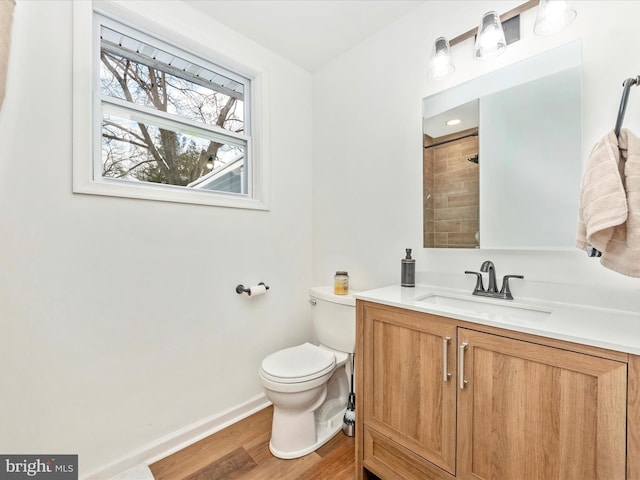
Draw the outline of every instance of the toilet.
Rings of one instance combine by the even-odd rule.
[[[291,459],[303,456],[316,450],[341,430],[348,399],[352,370],[352,355],[355,350],[355,298],[351,295],[335,295],[332,287],[315,287],[310,289],[311,318],[317,345],[306,343],[278,351],[267,356],[263,361],[259,370],[259,377],[266,395],[274,407],[271,437],[269,446],[271,453],[278,458]]]

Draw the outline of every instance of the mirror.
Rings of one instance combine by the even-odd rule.
[[[424,248],[476,248],[499,249],[565,250],[574,249],[581,175],[581,48],[579,42],[574,42],[512,65],[423,99],[423,176]],[[461,120],[455,125],[449,127],[446,122],[455,119]]]

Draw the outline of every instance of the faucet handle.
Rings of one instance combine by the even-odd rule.
[[[513,297],[510,291],[509,284],[509,278],[517,278],[522,279],[525,277],[522,275],[504,275],[503,280],[502,287],[499,293],[503,295],[505,299],[511,300],[514,298]]]
[[[477,276],[476,284],[474,290],[474,294],[477,292],[484,292],[483,280],[482,279],[482,274],[478,272],[472,271],[466,271],[463,273],[468,274],[472,274]]]

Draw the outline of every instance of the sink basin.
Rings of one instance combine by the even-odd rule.
[[[507,302],[503,300],[481,299],[467,298],[460,296],[431,293],[414,299],[419,304],[424,304],[439,307],[445,310],[461,313],[478,318],[512,323],[537,322],[547,319],[552,311],[528,305],[510,304],[501,304],[496,302]]]

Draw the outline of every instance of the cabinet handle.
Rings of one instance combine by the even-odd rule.
[[[451,337],[443,337],[443,369],[444,373],[443,377],[444,383],[450,380],[452,376],[448,371],[448,346],[451,341]]]
[[[460,383],[459,385],[461,390],[464,389],[468,382],[464,378],[464,360],[465,350],[467,349],[468,343],[463,341],[459,347],[459,373]]]

